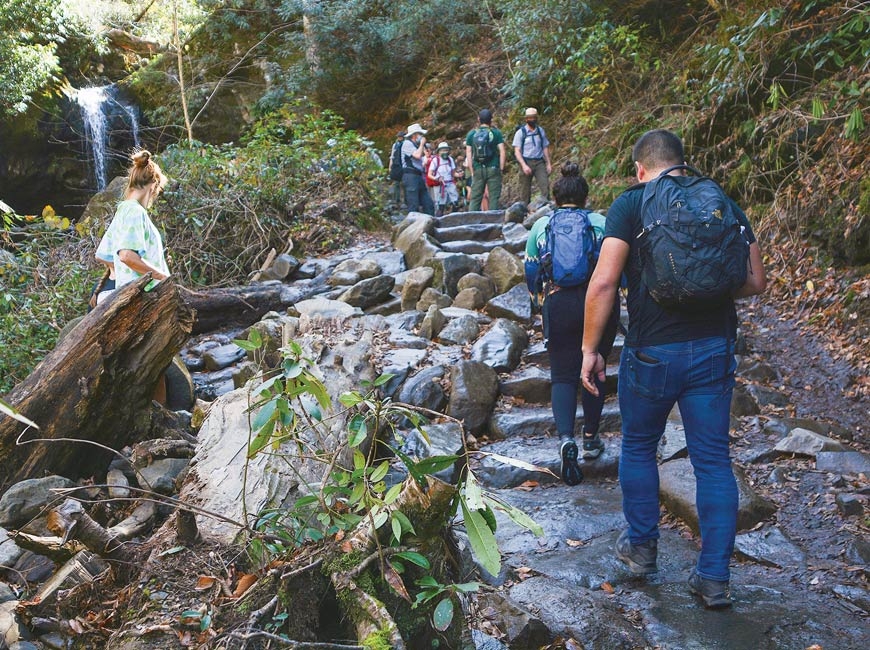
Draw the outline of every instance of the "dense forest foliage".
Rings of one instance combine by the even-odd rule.
[[[371,156],[373,141],[385,149],[398,127],[421,120],[436,138],[458,138],[472,125],[478,108],[493,107],[499,123],[509,130],[527,104],[537,106],[553,140],[555,160],[578,159],[592,184],[594,202],[603,207],[631,181],[630,144],[652,126],[675,129],[685,138],[692,163],[710,172],[746,207],[780,268],[772,293],[810,308],[866,339],[867,287],[864,278],[870,257],[870,182],[863,168],[868,155],[866,120],[870,67],[870,3],[853,0],[706,1],[630,0],[625,3],[491,0],[471,5],[453,0],[382,2],[378,0],[97,0],[12,0],[0,6],[0,103],[6,124],[35,124],[40,113],[51,113],[71,86],[116,82],[139,101],[155,149],[175,182],[156,209],[172,249],[173,269],[184,284],[243,283],[269,246],[285,247],[288,236],[309,249],[346,243],[350,226],[370,227],[383,213],[382,173]],[[90,255],[103,223],[64,224],[50,212],[30,218],[40,236],[14,242],[7,233],[0,261],[0,339],[8,353],[0,365],[0,391],[10,388],[52,344],[59,326],[79,309],[91,276]],[[116,46],[118,31],[156,45],[152,55],[133,54]],[[23,219],[5,212],[7,228]],[[10,188],[0,187],[0,198],[9,201]]]

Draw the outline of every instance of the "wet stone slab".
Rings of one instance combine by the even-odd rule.
[[[561,483],[560,474],[559,442],[557,438],[545,436],[527,437],[523,436],[500,441],[483,447],[481,451],[493,453],[522,461],[544,469],[548,472],[512,465],[491,456],[483,456],[477,473],[482,483],[488,487],[501,489],[516,487],[528,481],[534,481],[543,485]],[[619,444],[617,438],[601,438],[605,441],[606,449],[596,460],[581,460],[580,465],[586,479],[607,478],[615,478],[618,472]]]

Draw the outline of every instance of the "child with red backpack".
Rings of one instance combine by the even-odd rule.
[[[440,142],[436,149],[436,155],[432,157],[427,168],[427,184],[432,188],[433,196],[433,202],[436,208],[436,216],[440,216],[447,209],[451,209],[459,204],[459,195],[455,180],[456,164],[454,160],[450,155],[450,145],[446,142]]]

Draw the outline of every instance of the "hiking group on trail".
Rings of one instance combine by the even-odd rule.
[[[498,209],[502,191],[503,174],[507,163],[507,150],[503,133],[493,125],[493,114],[488,108],[479,112],[477,126],[468,132],[464,141],[464,155],[455,159],[450,155],[451,145],[443,140],[434,151],[426,138],[427,131],[417,122],[398,134],[390,153],[389,169],[390,187],[389,202],[394,209],[399,209],[404,203],[408,211],[419,211],[437,216],[449,211]],[[549,140],[544,129],[538,124],[538,110],[529,106],[525,111],[525,120],[514,132],[511,144],[518,169],[519,200],[528,205],[532,197],[532,180],[545,203],[550,201],[549,177],[552,171]],[[422,197],[420,179],[429,190],[431,202]]]
[[[533,223],[525,249],[525,279],[534,306],[541,310],[544,339],[550,358],[551,402],[563,483],[577,486],[584,478],[578,459],[595,460],[605,448],[598,431],[605,395],[605,361],[612,348],[619,323],[618,289],[625,287],[628,323],[619,369],[618,394],[623,433],[618,472],[627,527],[616,541],[616,555],[633,573],[645,574],[657,571],[659,508],[659,480],[656,451],[672,407],[679,405],[694,474],[702,542],[696,565],[688,577],[688,587],[709,609],[731,606],[729,564],[735,543],[738,494],[729,453],[729,415],[736,370],[735,347],[737,320],[734,299],[764,292],[767,283],[759,247],[745,214],[717,183],[686,164],[682,141],[675,133],[659,129],[642,134],[631,150],[636,182],[614,201],[605,215],[586,208],[589,188],[576,163],[565,162],[552,189],[556,208]],[[478,211],[487,196],[491,210],[498,208],[506,159],[504,135],[493,124],[492,111],[483,109],[465,139],[465,168],[471,175],[470,211]],[[511,140],[519,173],[520,199],[528,206],[533,178],[544,201],[549,203],[550,143],[531,106]],[[425,131],[416,123],[408,128],[403,145],[404,179],[410,179],[409,211],[423,205],[418,185],[422,185]],[[456,205],[456,162],[449,156],[449,145],[443,141],[437,148],[432,171],[427,172],[439,212]],[[583,408],[580,448],[574,438],[578,387]]]

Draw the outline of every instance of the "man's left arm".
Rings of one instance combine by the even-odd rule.
[[[740,298],[755,295],[762,293],[766,290],[767,282],[766,274],[760,249],[757,242],[750,243],[749,254],[749,258],[747,264],[747,279],[743,286],[733,294],[733,298]]]
[[[552,173],[552,168],[549,149],[549,145],[543,146],[543,157],[546,164],[546,170],[548,174]]]
[[[506,161],[506,149],[503,141],[498,144],[499,158],[499,166],[501,172],[505,169]]]
[[[605,361],[597,349],[616,299],[622,273],[628,259],[630,246],[627,242],[615,237],[607,237],[603,241],[598,261],[587,288],[585,310],[583,340],[582,344],[583,358],[581,374],[583,385],[591,394],[598,396],[598,389],[595,382],[596,375],[603,382],[605,374]]]

